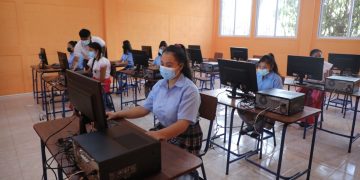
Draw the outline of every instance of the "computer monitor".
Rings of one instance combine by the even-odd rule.
[[[196,49],[201,50],[200,45],[188,45],[188,49]]]
[[[60,66],[61,69],[64,73],[68,68],[69,70],[69,65],[66,53],[61,52],[57,52]]]
[[[329,55],[328,59],[329,63],[333,64],[333,67],[339,69],[341,72],[341,74],[350,74],[354,75],[359,74],[360,66],[360,55],[346,54],[341,54],[329,53]]]
[[[236,60],[240,60],[247,61],[248,59],[248,49],[243,47],[230,47],[230,49],[231,59]]]
[[[80,134],[86,133],[85,123],[93,122],[96,130],[100,131],[104,131],[107,127],[107,122],[102,94],[102,87],[100,82],[96,80],[66,69],[67,85],[67,89],[69,94],[69,98],[71,103],[81,116],[80,123]]]
[[[240,89],[244,94],[246,96],[249,92],[253,92],[254,93],[258,91],[257,81],[256,70],[256,65],[252,63],[242,61],[238,61],[219,59],[218,62],[219,67],[220,79],[221,84],[228,86],[230,86],[232,89],[231,93],[228,96],[231,98],[240,98],[237,95],[236,89]]]
[[[188,55],[191,60],[192,64],[193,67],[194,65],[195,64],[201,64],[203,61],[202,54],[200,49],[188,49]]]
[[[305,77],[309,79],[317,80],[321,81],[323,77],[323,70],[324,60],[323,58],[319,58],[303,56],[295,56],[289,55],[288,58],[287,71],[287,75],[290,76],[297,76],[299,79],[299,84],[303,84],[303,80]]]
[[[149,65],[148,60],[149,62],[149,58],[146,52],[145,51],[137,50],[132,50],[133,59],[134,61],[134,65],[136,66],[136,70],[139,71],[140,69],[147,68]]]
[[[39,58],[41,62],[42,65],[48,65],[48,63],[46,53],[44,48],[40,48]]]
[[[150,46],[143,46],[141,47],[143,52],[144,51],[147,53],[148,57],[148,58],[152,59],[153,58],[152,55],[152,47]]]

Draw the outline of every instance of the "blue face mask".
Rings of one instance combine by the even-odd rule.
[[[169,68],[164,66],[160,66],[160,73],[162,77],[166,80],[170,80],[176,77],[176,73],[174,69],[175,68]]]
[[[258,75],[265,76],[269,73],[269,70],[267,69],[258,69],[257,72]]]
[[[81,40],[81,44],[84,46],[86,46],[90,44],[90,40]]]
[[[93,51],[89,51],[88,54],[89,59],[91,59],[95,58],[95,52]]]

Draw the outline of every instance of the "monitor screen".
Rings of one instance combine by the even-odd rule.
[[[248,59],[248,50],[247,48],[239,47],[230,47],[230,49],[231,59],[236,60],[240,60],[247,61]]]
[[[150,46],[143,46],[141,47],[143,52],[144,50],[148,56],[148,58],[152,59],[153,58],[152,53],[152,47]]]
[[[338,69],[342,71],[341,73],[343,74],[347,72],[349,72],[352,74],[359,74],[360,64],[360,55],[345,54],[341,54],[329,53],[329,55],[328,59],[329,63],[333,64],[333,68],[334,68]]]
[[[295,56],[289,55],[288,58],[287,71],[287,75],[290,76],[296,76],[300,78],[300,84],[304,83],[302,82],[304,78],[316,80],[320,80],[320,82],[323,78],[323,70],[324,60],[323,58],[319,58],[303,56]]]

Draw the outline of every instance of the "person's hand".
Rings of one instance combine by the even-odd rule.
[[[120,118],[116,112],[106,112],[107,120],[111,120],[120,119]]]
[[[157,140],[162,141],[162,140],[166,140],[166,138],[162,136],[162,134],[157,131],[150,131],[146,132],[146,134],[152,137]]]

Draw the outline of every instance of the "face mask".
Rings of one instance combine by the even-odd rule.
[[[170,68],[162,66],[160,66],[160,73],[162,77],[166,80],[170,80],[174,78],[175,78],[176,74],[175,70],[174,68]]]
[[[73,52],[72,48],[68,47],[67,50],[68,52],[72,53]]]
[[[83,46],[87,46],[90,42],[90,40],[82,40],[81,42]]]
[[[88,54],[89,59],[91,59],[95,58],[95,52],[93,51],[89,51]]]
[[[163,51],[163,49],[159,49],[159,53],[158,51],[159,55],[162,55]]]
[[[262,76],[266,76],[269,72],[269,70],[267,69],[259,69],[257,70],[257,74],[258,74]]]

